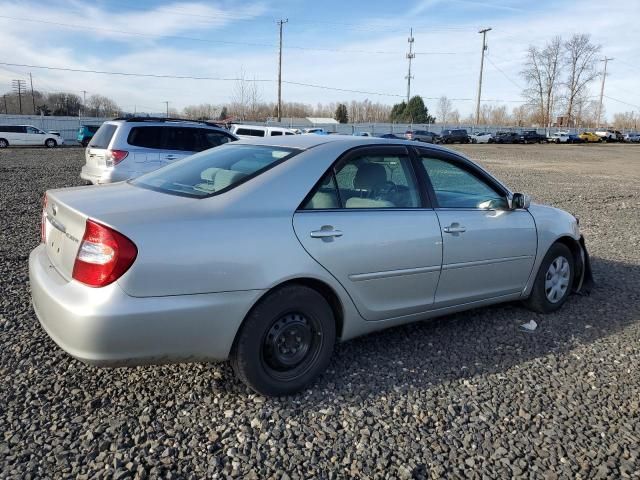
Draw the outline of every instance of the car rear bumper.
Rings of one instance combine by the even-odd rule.
[[[115,283],[102,288],[91,288],[74,281],[66,281],[50,263],[44,245],[39,245],[29,256],[29,272],[33,307],[42,327],[61,348],[74,357],[88,364],[100,366],[124,366],[148,364],[198,361],[221,361],[227,359],[236,333],[249,309],[263,292],[259,290],[157,297],[130,297]]]
[[[117,170],[112,168],[89,166],[85,164],[82,168],[80,176],[83,179],[94,184],[102,184],[118,182],[127,180],[133,176],[129,173],[131,172]]]

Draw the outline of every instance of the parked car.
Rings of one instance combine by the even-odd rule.
[[[320,128],[306,128],[302,130],[302,133],[308,134],[327,135],[330,133],[324,130],[326,129]]]
[[[584,143],[585,143],[585,140],[580,137],[579,135],[575,134],[569,134],[569,138],[567,143],[577,144]]]
[[[441,143],[449,144],[456,143],[469,143],[470,139],[466,129],[453,129],[451,130],[443,130],[440,136]]]
[[[29,256],[29,275],[34,309],[45,331],[66,351],[89,365],[109,366],[164,362],[229,360],[238,377],[262,395],[282,395],[301,390],[327,367],[336,341],[342,341],[389,327],[495,303],[520,300],[537,313],[559,310],[571,292],[589,288],[591,280],[588,254],[575,217],[559,209],[530,203],[526,194],[514,193],[484,169],[462,155],[442,147],[399,140],[378,144],[360,137],[301,135],[231,142],[129,181],[108,186],[49,190],[45,196],[42,217],[42,243]]]
[[[295,135],[294,131],[290,129],[281,127],[234,124],[229,131],[240,138],[265,137],[272,136]]]
[[[407,140],[411,140],[429,143],[438,143],[440,140],[440,136],[436,133],[423,130],[407,130],[405,133],[405,137]]]
[[[624,140],[626,141],[624,142],[639,143],[640,141],[640,133],[630,133],[626,134]]]
[[[49,148],[53,148],[64,144],[64,138],[57,132],[47,132],[30,125],[0,125],[0,148],[5,148],[9,146],[45,146]]]
[[[379,138],[396,139],[402,139],[402,138],[392,133],[386,133],[388,134],[383,134],[378,136]]]
[[[572,143],[571,141],[570,134],[567,132],[558,131],[560,132],[555,132],[549,135],[548,140],[549,138],[549,142],[558,143],[556,144],[563,143]]]
[[[495,143],[504,144],[509,144],[520,143],[520,134],[513,132],[498,132],[494,139]]]
[[[83,125],[79,127],[76,139],[83,147],[86,147],[91,139],[99,129],[99,126],[91,125]]]
[[[531,143],[547,143],[547,136],[540,134],[535,130],[527,130],[529,131],[524,131],[520,134],[519,139],[520,143],[526,144]]]
[[[134,117],[126,119],[117,119],[104,122],[90,141],[85,151],[86,162],[81,171],[81,178],[93,184],[101,184],[127,180],[169,164],[197,152],[218,146],[239,139],[225,129],[204,122],[146,117]]]
[[[355,136],[366,137],[371,137],[375,136],[368,132],[355,132],[351,135]]]
[[[583,141],[588,143],[592,143],[601,142],[603,138],[593,132],[584,132],[578,135],[578,137]]]
[[[478,132],[470,135],[470,139],[472,143],[478,143],[476,144],[485,143],[494,143],[494,136],[492,133],[486,132]]]
[[[595,131],[595,134],[601,137],[603,142],[613,142],[620,141],[623,136],[619,131],[611,129],[605,130],[599,130]]]

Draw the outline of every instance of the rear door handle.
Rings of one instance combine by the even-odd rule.
[[[178,158],[176,155],[173,155],[169,154],[168,156],[167,154],[165,158],[171,160]]]
[[[458,233],[462,233],[466,232],[466,227],[463,226],[457,223],[453,223],[449,226],[443,227],[443,232],[453,234]]]
[[[335,230],[332,226],[324,226],[319,230],[311,231],[310,235],[312,238],[331,239],[329,238],[341,237],[343,234],[343,232],[339,230]]]

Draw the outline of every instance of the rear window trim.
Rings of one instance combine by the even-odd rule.
[[[258,147],[275,148],[291,152],[287,155],[279,159],[243,178],[237,182],[211,194],[201,195],[192,194],[185,192],[171,191],[150,185],[137,183],[139,178],[127,179],[127,183],[133,186],[143,188],[165,194],[174,196],[178,196],[200,200],[213,197],[231,190],[241,185],[297,155],[305,151],[304,149],[299,149],[288,147],[281,147],[265,145],[234,144],[234,148]],[[232,144],[230,141],[227,145]],[[148,173],[158,172],[156,171]]]

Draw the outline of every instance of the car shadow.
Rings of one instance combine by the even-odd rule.
[[[466,379],[479,375],[498,374],[539,357],[563,354],[581,345],[589,344],[620,331],[629,325],[640,321],[640,266],[628,263],[592,257],[595,285],[590,295],[572,295],[558,312],[546,315],[533,313],[518,303],[510,303],[477,309],[386,330],[337,345],[334,358],[327,371],[313,389],[321,391],[334,390],[341,394],[371,392],[371,385],[378,387],[377,394],[383,394],[388,390],[403,391],[429,388],[444,382]],[[521,325],[531,320],[538,324],[534,332],[525,331]],[[312,395],[309,400],[323,403],[320,397]]]

